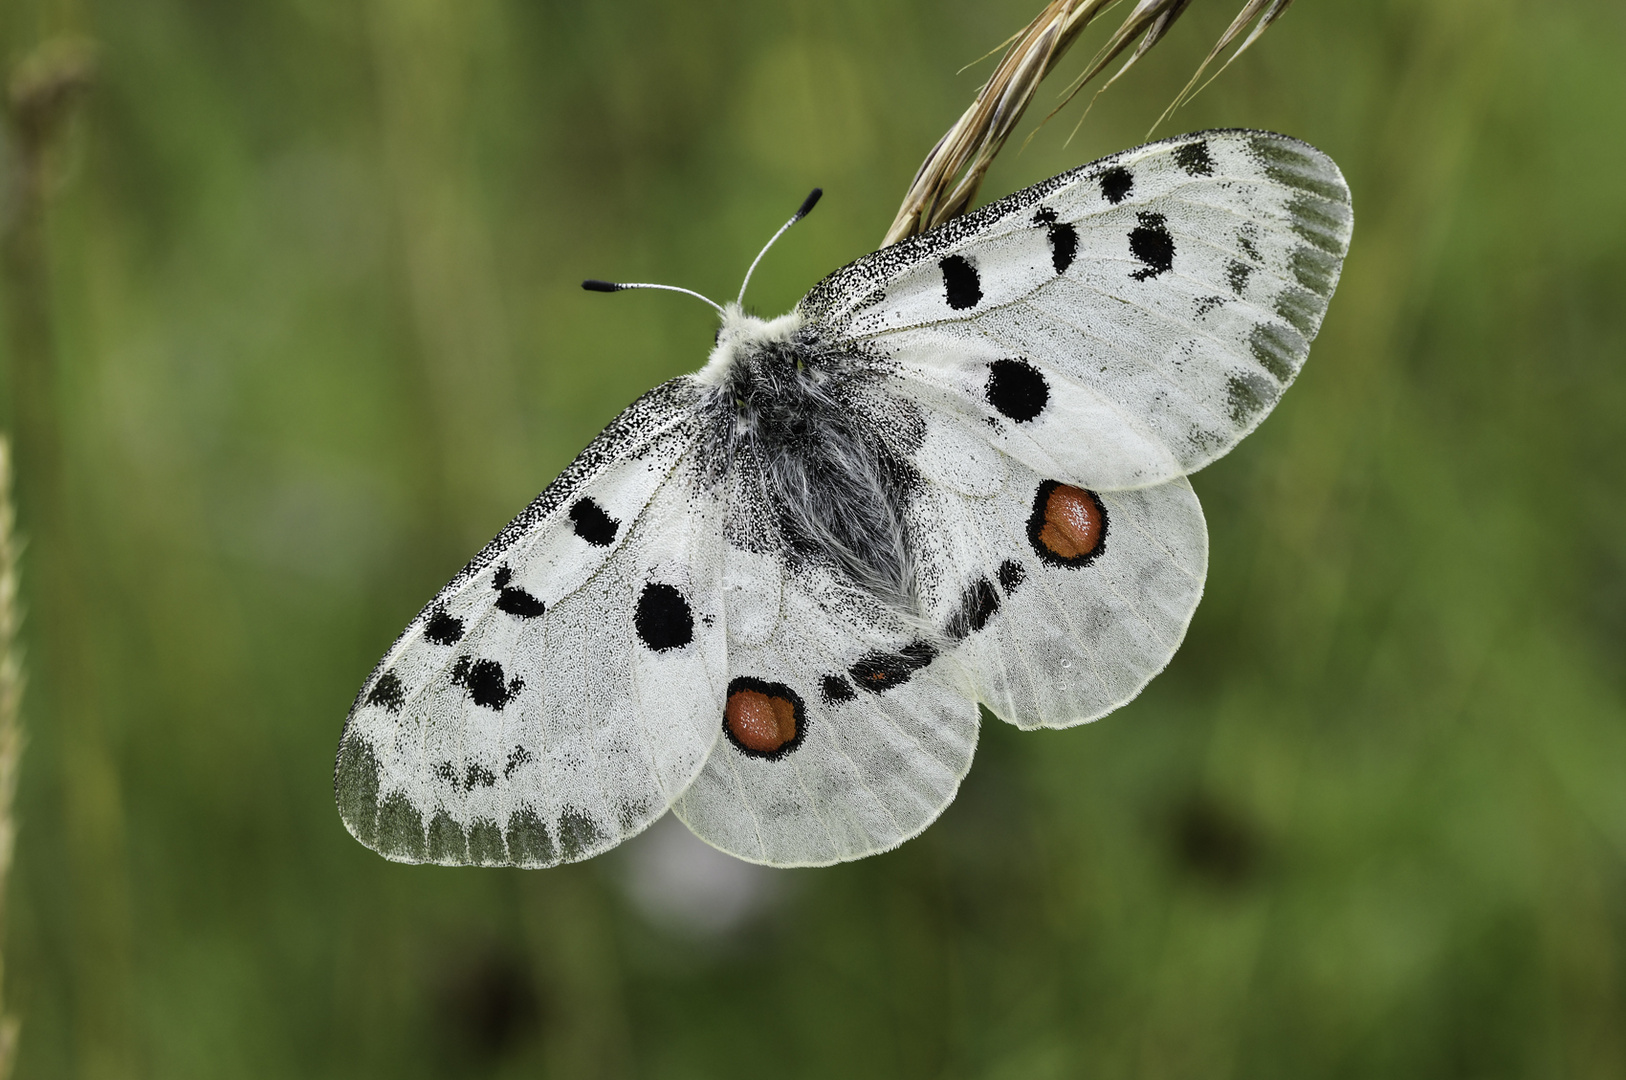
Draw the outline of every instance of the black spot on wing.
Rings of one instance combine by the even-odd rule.
[[[596,501],[590,498],[582,498],[573,503],[569,511],[575,533],[578,537],[595,546],[606,547],[613,543],[619,528],[619,521],[610,517]]]
[[[1196,141],[1176,148],[1173,155],[1176,162],[1190,176],[1212,176],[1214,172],[1214,164],[1205,141]]]
[[[503,773],[505,778],[511,778],[513,773],[516,769],[532,760],[532,755],[525,747],[516,745],[507,758]]]
[[[998,572],[999,584],[1008,597],[1025,580],[1026,570],[1021,564],[1013,560],[1005,560],[1001,565]]]
[[[877,694],[908,681],[915,672],[928,666],[936,656],[936,649],[927,642],[917,641],[894,653],[870,653],[851,666],[849,673],[856,684],[866,691]]]
[[[1102,194],[1111,204],[1116,205],[1120,203],[1131,194],[1133,187],[1133,175],[1122,166],[1115,166],[1103,172],[1099,178]]]
[[[1237,240],[1238,246],[1245,255],[1256,263],[1263,263],[1263,258],[1257,246],[1260,230],[1258,224],[1251,222],[1247,222],[1238,227]]]
[[[1076,229],[1070,224],[1057,224],[1049,229],[1048,238],[1051,246],[1053,268],[1058,275],[1064,273],[1076,257],[1078,246],[1078,237]]]
[[[1166,218],[1161,214],[1142,212],[1137,214],[1138,226],[1128,234],[1131,254],[1144,265],[1142,269],[1132,272],[1131,277],[1139,281],[1145,281],[1171,269],[1175,250],[1174,242],[1166,227]]]
[[[635,630],[645,645],[653,651],[661,652],[686,646],[693,640],[693,615],[689,604],[676,587],[664,583],[648,583],[639,598],[634,617]]]
[[[852,686],[844,676],[837,674],[825,675],[821,682],[821,691],[824,702],[831,705],[851,701],[856,696]]]
[[[1030,421],[1041,413],[1048,402],[1048,385],[1042,374],[1030,364],[1020,359],[1003,359],[992,362],[985,392],[990,403],[1003,415],[1018,422]]]
[[[433,773],[436,778],[446,783],[457,784],[457,779],[455,769],[450,760],[443,760],[435,765]]]
[[[496,776],[491,770],[479,764],[469,764],[467,768],[463,782],[464,790],[470,790],[477,785],[488,788],[494,786],[496,782]]]
[[[1226,271],[1227,282],[1234,295],[1241,297],[1254,268],[1235,260],[1228,260]]]
[[[442,606],[436,606],[425,626],[424,635],[431,642],[446,646],[452,645],[461,639],[464,632],[464,621],[451,615]]]
[[[858,312],[878,293],[876,285],[918,265],[927,265],[1016,213],[1022,213],[1024,222],[1047,197],[1076,183],[1101,184],[1104,197],[1117,190],[1107,178],[1124,154],[1085,165],[989,203],[979,209],[957,217],[925,233],[883,248],[830,274],[806,294],[797,307],[814,322],[832,318],[845,319]],[[1338,225],[1335,235],[1323,238],[1339,244],[1338,255],[1347,244],[1350,217],[1347,192],[1330,161],[1309,148],[1288,139],[1240,131],[1217,131],[1182,135],[1139,150],[1158,149],[1172,155],[1174,147],[1201,137],[1213,145],[1234,146],[1236,138],[1250,138],[1256,157],[1282,154],[1259,146],[1261,139],[1294,146],[1298,164],[1282,161],[1283,176],[1288,166],[1293,165],[1293,187],[1303,191],[1321,190],[1329,193],[1323,204],[1336,193],[1336,205],[1322,205],[1317,217]],[[1323,231],[1320,225],[1306,220],[1301,225],[1307,231]],[[1121,199],[1131,194],[1127,188],[1119,193]],[[693,385],[686,388],[690,393],[699,393]]]
[[[959,608],[951,618],[946,628],[946,634],[951,640],[960,641],[971,634],[984,628],[988,621],[999,609],[1000,599],[992,581],[985,577],[978,580],[968,587],[962,596]]]
[[[386,671],[379,679],[366,698],[367,705],[380,705],[392,713],[398,713],[404,703],[404,687],[397,675],[392,671]]]
[[[1033,220],[1035,225],[1044,225],[1047,229],[1047,237],[1051,250],[1053,266],[1057,274],[1064,273],[1076,257],[1078,246],[1078,237],[1076,229],[1071,224],[1059,223],[1055,209],[1045,207],[1036,212]]]
[[[939,264],[943,276],[947,301],[951,309],[962,310],[974,307],[983,299],[978,272],[972,263],[961,255],[951,255],[942,259]]]
[[[451,682],[467,689],[472,700],[478,705],[500,711],[525,685],[518,676],[506,682],[503,668],[498,661],[487,659],[473,659],[465,654],[457,658],[450,673]]]
[[[496,607],[505,613],[527,619],[541,616],[545,611],[545,603],[522,589],[508,588],[500,591]]]
[[[451,584],[460,584],[494,562],[508,547],[555,511],[575,499],[583,487],[609,463],[655,452],[674,441],[684,441],[694,432],[699,415],[694,406],[698,403],[699,389],[690,379],[681,378],[668,381],[644,394],[610,423],[571,464],[461,570]]]
[[[492,586],[500,592],[495,606],[505,613],[527,619],[541,616],[545,611],[545,605],[541,600],[524,590],[509,586],[512,576],[511,568],[505,565],[498,568],[493,578]]]

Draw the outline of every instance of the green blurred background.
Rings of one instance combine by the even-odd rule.
[[[1034,15],[1038,0],[623,0],[612,5],[503,0],[8,0],[0,9],[0,59],[66,34],[98,42],[99,76],[43,164],[49,213],[10,266],[4,426],[19,422],[30,680],[17,861],[4,936],[8,1004],[23,1020],[20,1077],[1437,1077],[1626,1076],[1626,8],[1616,0],[1304,0],[1160,135],[1209,126],[1258,126],[1297,135],[1333,154],[1355,193],[1356,234],[1341,287],[1303,377],[1258,434],[1196,479],[1213,535],[1209,588],[1184,648],[1140,700],[1085,730],[1024,735],[991,722],[961,796],[926,834],[893,853],[829,870],[739,874],[742,918],[661,917],[656,836],[588,864],[537,873],[389,865],[345,834],[331,800],[332,753],[351,695],[426,599],[633,396],[703,361],[713,316],[682,296],[583,294],[583,276],[671,282],[728,295],[757,247],[815,183],[826,200],[763,264],[750,299],[768,314],[880,239],[920,157],[968,102],[987,66],[955,74]],[[1083,102],[1002,155],[983,191],[990,198],[1140,140],[1237,8],[1203,0],[1066,142]],[[44,340],[51,381],[29,384],[17,343]],[[1078,47],[1025,129],[1103,34]]]

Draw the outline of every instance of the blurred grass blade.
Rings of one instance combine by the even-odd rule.
[[[990,165],[1020,121],[1040,85],[1091,21],[1112,5],[1115,0],[1052,0],[1026,28],[1010,39],[997,67],[965,112],[925,157],[883,241],[883,246],[922,232],[969,210]],[[1105,44],[1097,52],[1082,75],[1070,83],[1052,116],[1139,38],[1135,52],[1101,88],[1112,85],[1164,37],[1189,6],[1192,0],[1140,0]],[[1215,58],[1252,22],[1255,28],[1226,64],[1250,46],[1289,5],[1292,0],[1248,0],[1167,114],[1180,103]]]
[[[1085,73],[1073,85],[1063,102],[1070,101],[1082,86],[1098,75],[1138,36],[1145,35],[1133,54],[1103,87],[1112,85],[1128,71],[1137,61],[1166,36],[1168,31],[1189,6],[1190,0],[1141,0],[1108,42],[1100,50]]]
[[[136,1038],[132,985],[132,926],[124,812],[118,764],[105,728],[103,703],[94,676],[98,661],[95,630],[103,599],[87,587],[86,541],[75,515],[69,429],[65,423],[64,336],[52,270],[64,240],[50,226],[50,203],[63,189],[62,144],[74,112],[96,81],[98,49],[89,39],[68,37],[45,40],[22,57],[8,74],[5,99],[5,213],[0,219],[0,314],[3,318],[22,515],[35,542],[30,574],[37,604],[34,640],[39,643],[37,676],[49,695],[52,736],[71,751],[58,754],[66,904],[73,926],[67,957],[75,999],[74,1040],[82,1075],[130,1076]]]
[[[16,827],[13,810],[24,739],[20,722],[20,704],[25,680],[18,635],[21,618],[19,595],[19,544],[15,531],[15,511],[12,495],[12,467],[10,441],[0,435],[0,916],[4,915],[8,881],[15,847]],[[13,1072],[20,1030],[19,1020],[4,1009],[4,957],[0,954],[0,1080],[7,1080]]]
[[[1186,85],[1151,127],[1153,131],[1177,109],[1194,98],[1256,42],[1266,29],[1284,13],[1294,0],[1249,0],[1205,58]],[[1224,50],[1229,47],[1251,22],[1255,25],[1244,41],[1207,80],[1198,84],[1204,73]]]

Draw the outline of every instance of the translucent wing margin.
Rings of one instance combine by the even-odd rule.
[[[1338,279],[1353,224],[1348,189],[1334,162],[1312,147],[1287,137],[1254,131],[1209,131],[1149,144],[1055,177],[840,269],[811,290],[799,307],[825,334],[866,344],[896,361],[904,394],[978,418],[993,445],[1044,475],[1063,476],[1098,491],[1155,485],[1194,471],[1228,451],[1268,413],[1305,360]]]
[[[660,816],[700,770],[716,737],[727,667],[722,620],[722,504],[702,480],[706,466],[697,460],[696,387],[682,378],[651,391],[625,411],[416,617],[366,681],[347,718],[336,765],[336,796],[345,825],[363,843],[396,861],[541,867],[586,858],[620,842]]]

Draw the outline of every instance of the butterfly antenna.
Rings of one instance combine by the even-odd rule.
[[[742,303],[748,285],[754,271],[766,253],[785,232],[810,213],[822,196],[822,188],[814,188],[804,200],[796,212],[773,236],[758,254],[749,267],[736,301],[737,304]]]
[[[589,278],[581,283],[584,290],[608,293],[636,289],[649,289],[678,292],[700,299],[717,310],[719,314],[725,314],[723,307],[704,295],[692,290],[676,286],[648,283],[618,283]]]

